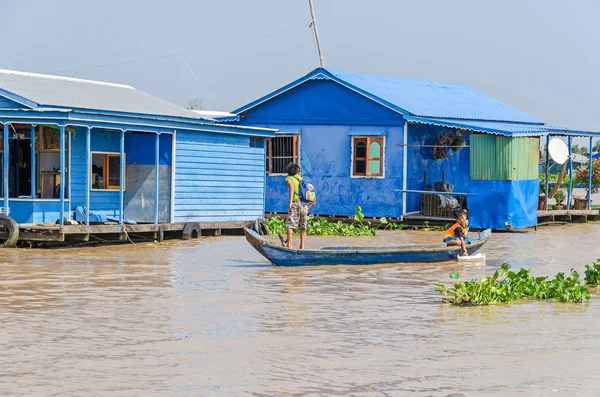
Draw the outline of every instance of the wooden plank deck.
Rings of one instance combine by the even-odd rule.
[[[99,240],[114,241],[122,241],[126,240],[131,236],[136,236],[149,235],[153,238],[159,238],[162,240],[164,233],[183,233],[184,229],[188,223],[183,222],[179,223],[149,224],[124,224],[72,225],[66,225],[62,226],[56,225],[19,224],[19,241],[34,242],[56,242],[58,243],[68,241],[89,241],[91,237]],[[245,227],[250,227],[255,222],[190,222],[190,224],[198,224],[203,232],[212,231],[216,234],[220,234],[221,230],[241,229]],[[0,232],[0,238],[5,237]]]
[[[582,222],[595,221],[600,220],[600,216],[598,210],[547,210],[543,211],[538,211],[538,224],[542,224],[550,222]]]

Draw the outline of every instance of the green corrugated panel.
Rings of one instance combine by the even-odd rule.
[[[496,141],[495,136],[484,134],[472,134],[470,140],[470,174],[472,180],[491,180],[495,179],[496,173]]]
[[[537,179],[538,171],[538,158],[539,138],[519,137],[517,138],[484,134],[472,134],[470,144],[470,171],[471,179],[476,180],[526,180]]]

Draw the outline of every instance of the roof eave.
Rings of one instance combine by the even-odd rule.
[[[26,107],[26,108],[33,109],[37,108],[39,106],[37,103],[30,100],[26,98],[8,91],[1,88],[0,89],[0,96],[22,105]]]
[[[177,130],[185,130],[240,135],[255,137],[273,137],[278,130],[274,129],[255,127],[248,127],[211,123],[203,123],[201,119],[192,119],[185,121],[158,120],[146,117],[135,117],[110,116],[91,113],[85,113],[64,109],[47,109],[42,111],[25,109],[0,109],[0,124],[7,123],[52,124],[77,126],[121,130],[149,132],[153,131],[162,133]]]

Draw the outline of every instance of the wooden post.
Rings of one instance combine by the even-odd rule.
[[[272,140],[271,138],[265,138],[267,139],[267,143],[268,163],[268,170],[267,170],[269,174],[273,172],[273,158],[272,160],[273,155]]]
[[[36,152],[36,125],[31,125],[30,133],[31,145],[30,152],[31,150],[31,157],[30,161],[31,169],[31,198],[34,199],[36,198]]]
[[[59,186],[60,208],[60,216],[59,223],[62,227],[64,224],[64,203],[65,197],[64,193],[65,191],[64,187],[65,181],[65,126],[61,124],[60,129],[60,149],[59,153],[60,159],[60,179]]]
[[[91,169],[91,127],[88,126],[86,129],[86,173],[85,171],[86,179],[86,183],[85,206],[85,224],[89,225],[90,202],[91,186],[91,176],[92,178]]]
[[[159,187],[160,155],[160,134],[156,131],[155,140],[155,192],[154,190],[155,206],[154,223],[157,224],[159,223]]]

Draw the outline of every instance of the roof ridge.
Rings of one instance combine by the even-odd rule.
[[[135,90],[133,86],[121,84],[90,80],[75,78],[61,76],[42,74],[16,71],[12,70],[0,69],[0,74],[4,74],[21,76],[30,77],[41,78],[82,83],[93,84],[105,86],[110,86],[114,87],[125,88]]]
[[[468,88],[474,91],[480,92],[469,85],[470,84],[460,82],[444,81],[436,80],[422,79],[411,77],[402,77],[386,75],[381,75],[370,73],[360,72],[356,72],[350,71],[343,69],[329,68],[325,67],[321,68],[332,74],[335,75],[336,72],[341,73],[346,73],[355,75],[359,75],[371,77],[379,79],[387,79],[399,81],[409,81],[425,83],[432,83],[437,85],[446,86],[459,86]]]

